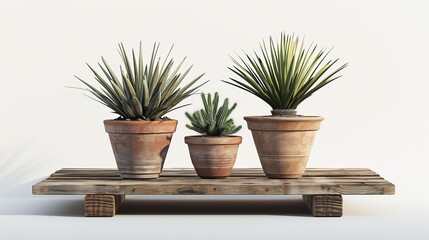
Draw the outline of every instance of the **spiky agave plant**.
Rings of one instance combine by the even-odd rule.
[[[304,45],[304,40],[300,41],[298,37],[287,35],[282,32],[280,41],[275,43],[270,36],[268,47],[264,40],[260,47],[260,53],[254,52],[254,56],[245,53],[245,58],[238,56],[239,60],[232,58],[234,65],[229,69],[245,81],[240,81],[234,78],[224,82],[249,92],[258,97],[270,105],[273,110],[290,110],[294,111],[298,106],[302,102],[324,86],[338,78],[337,74],[348,65],[344,64],[333,70],[333,66],[340,59],[325,61],[330,51],[324,49],[318,50],[317,45],[311,44],[307,50]]]
[[[88,64],[87,64],[93,73],[97,82],[101,85],[101,89],[96,88],[80,78],[76,76],[79,80],[87,86],[89,92],[96,98],[91,98],[110,108],[115,113],[120,115],[119,119],[142,120],[159,120],[167,113],[179,108],[189,105],[189,104],[178,106],[178,104],[191,95],[201,86],[207,82],[194,86],[195,84],[204,74],[200,75],[182,87],[178,87],[188,74],[192,67],[187,68],[183,73],[179,73],[182,65],[186,57],[175,67],[173,68],[174,63],[173,59],[169,57],[173,47],[172,47],[162,63],[158,55],[159,43],[154,43],[150,60],[148,64],[144,64],[143,59],[141,42],[139,47],[138,60],[133,49],[132,52],[132,60],[129,59],[125,50],[124,45],[120,42],[119,51],[123,64],[120,68],[119,78],[114,72],[105,59],[101,57],[103,64],[98,64],[103,73],[104,77]]]
[[[229,102],[228,98],[225,99],[222,106],[218,107],[219,101],[219,96],[217,92],[214,94],[213,101],[210,93],[206,95],[202,93],[201,96],[204,107],[205,108],[195,111],[192,115],[187,112],[185,113],[186,117],[190,120],[191,124],[187,124],[186,127],[197,132],[207,136],[222,136],[231,135],[239,131],[243,126],[236,126],[232,118],[229,118],[229,116],[234,109],[235,109],[237,105],[235,102],[230,109],[229,106]]]

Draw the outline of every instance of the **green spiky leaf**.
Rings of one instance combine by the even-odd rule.
[[[139,48],[138,55],[132,49],[131,60],[127,54],[124,45],[119,42],[119,52],[123,64],[120,68],[119,74],[117,75],[102,56],[102,64],[98,64],[106,79],[103,78],[95,69],[88,65],[100,86],[100,89],[79,78],[78,79],[88,87],[86,90],[95,96],[95,100],[108,107],[123,118],[132,119],[142,119],[155,120],[160,119],[169,112],[190,104],[178,105],[184,100],[196,92],[206,82],[196,85],[204,74],[198,76],[182,87],[180,85],[191,69],[191,67],[187,68],[183,73],[179,73],[185,58],[175,67],[173,59],[169,57],[172,47],[162,63],[161,59],[158,55],[159,44],[155,43],[153,46],[152,53],[148,64],[144,64],[141,43]],[[121,81],[117,76],[121,77]]]
[[[223,81],[224,82],[248,92],[258,97],[267,103],[274,109],[296,109],[300,103],[329,83],[339,78],[337,74],[348,65],[344,64],[334,69],[334,66],[339,59],[332,61],[324,62],[330,51],[323,50],[317,50],[317,46],[310,45],[309,49],[305,48],[304,41],[300,41],[298,36],[282,34],[279,42],[276,42],[270,37],[268,45],[263,41],[260,45],[260,53],[254,52],[253,56],[245,53],[245,57],[232,58],[233,64],[229,69],[239,77],[242,81],[233,78]]]

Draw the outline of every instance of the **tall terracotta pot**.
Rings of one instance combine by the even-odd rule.
[[[132,121],[110,120],[105,120],[104,123],[106,132],[108,133],[116,161],[119,172],[122,178],[141,179],[149,179],[158,178],[162,170],[172,137],[177,125],[177,120],[155,121]]]
[[[300,178],[305,171],[306,166],[315,137],[316,132],[320,127],[323,117],[304,117],[300,116],[294,117],[282,117],[260,116],[249,116],[243,118],[247,121],[248,127],[252,132],[253,139],[265,174],[270,178]]]
[[[242,137],[238,136],[211,137],[204,136],[186,136],[185,141],[188,145],[191,159],[198,176],[202,178],[225,178],[230,176],[236,159],[239,145],[242,141]]]

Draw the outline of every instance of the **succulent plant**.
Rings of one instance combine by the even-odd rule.
[[[114,72],[105,59],[101,57],[103,64],[97,63],[104,74],[99,74],[94,68],[87,64],[94,75],[96,80],[100,84],[101,89],[96,88],[80,78],[75,76],[89,88],[85,89],[90,92],[96,98],[88,96],[113,110],[113,112],[120,115],[119,119],[142,120],[159,120],[167,113],[176,109],[189,105],[187,104],[178,106],[178,104],[188,97],[196,92],[199,87],[207,82],[195,86],[195,84],[204,74],[200,75],[182,87],[178,87],[188,74],[192,67],[187,68],[183,73],[179,73],[182,65],[186,57],[176,66],[173,68],[174,63],[173,59],[169,57],[173,47],[172,47],[162,63],[158,55],[159,43],[154,43],[150,60],[148,64],[144,64],[142,53],[142,46],[140,42],[138,61],[134,50],[132,50],[132,60],[129,59],[125,50],[124,46],[121,42],[119,45],[119,51],[123,64],[120,68],[119,77]]]
[[[232,118],[229,118],[229,116],[234,109],[235,109],[237,105],[235,102],[230,109],[229,106],[229,102],[228,98],[225,99],[222,106],[218,107],[219,101],[219,97],[218,93],[214,93],[213,101],[210,93],[206,95],[202,93],[201,96],[204,107],[205,108],[195,111],[192,115],[187,112],[185,113],[186,117],[190,120],[191,124],[187,124],[186,127],[197,132],[207,136],[222,136],[231,135],[239,131],[243,126],[236,126]]]
[[[232,58],[234,65],[229,69],[245,81],[240,81],[232,78],[224,82],[244,90],[253,94],[267,103],[274,109],[286,109],[294,110],[301,103],[315,92],[329,83],[339,78],[337,74],[348,65],[344,64],[328,72],[339,59],[326,61],[325,60],[330,51],[324,49],[318,50],[317,45],[311,44],[307,50],[304,45],[304,40],[300,41],[298,37],[282,34],[279,42],[275,43],[270,36],[268,47],[264,41],[260,46],[261,53],[254,52],[253,57],[246,53],[244,58],[238,56],[239,60]]]

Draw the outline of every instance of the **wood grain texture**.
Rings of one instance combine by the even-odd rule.
[[[126,195],[116,195],[96,194],[89,194],[85,196],[84,210],[85,216],[90,217],[113,217],[116,213],[124,199]]]
[[[197,194],[220,195],[327,195],[377,195],[394,194],[395,186],[370,169],[362,168],[334,169],[307,169],[302,178],[298,179],[268,179],[261,169],[234,169],[232,175],[225,179],[202,179],[198,177],[193,169],[165,169],[162,173],[160,178],[147,180],[136,180],[122,179],[116,169],[70,169],[60,169],[48,178],[32,186],[34,195],[77,195],[96,194],[119,195],[176,195]]]
[[[313,216],[318,217],[341,217],[342,215],[342,209],[343,203],[342,196],[340,195],[303,195],[303,198],[306,203],[308,208],[313,215]]]

